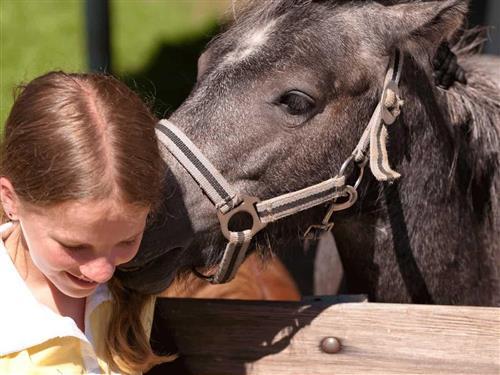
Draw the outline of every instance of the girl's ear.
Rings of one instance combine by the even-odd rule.
[[[380,22],[379,29],[384,37],[390,44],[388,48],[396,46],[402,47],[406,44],[416,44],[426,49],[435,50],[442,41],[447,40],[453,35],[462,24],[468,9],[468,0],[440,0],[438,1],[415,1],[407,3],[390,6],[375,5],[378,9]]]
[[[10,180],[5,177],[0,177],[0,200],[2,204],[3,209],[5,213],[10,220],[18,220],[19,203],[19,199],[12,184],[11,184]]]

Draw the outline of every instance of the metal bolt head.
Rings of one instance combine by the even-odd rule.
[[[341,349],[341,345],[340,340],[335,337],[326,337],[321,340],[320,347],[323,352],[330,354],[334,354],[340,351]]]

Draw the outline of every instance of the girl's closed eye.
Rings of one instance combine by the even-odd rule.
[[[125,246],[130,246],[137,245],[140,241],[142,238],[142,232],[138,233],[137,233],[129,238],[119,243],[121,244],[118,245]]]
[[[120,244],[124,246],[130,246],[134,245],[138,242],[139,238],[140,237],[135,237],[135,238],[127,240],[121,242]]]
[[[89,248],[89,246],[88,245],[80,244],[68,244],[60,242],[58,242],[59,246],[60,246],[66,250],[71,251],[79,251],[84,250]]]
[[[64,250],[72,252],[80,252],[84,250],[88,250],[92,247],[91,246],[84,244],[68,244],[60,242],[59,241],[59,246],[63,248]],[[137,244],[139,240],[139,237],[135,237],[135,238],[127,240],[120,242],[118,246],[123,247],[131,247]]]

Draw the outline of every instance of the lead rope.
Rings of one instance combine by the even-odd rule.
[[[401,176],[389,167],[386,147],[387,125],[392,124],[400,113],[400,108],[403,103],[399,97],[398,85],[403,61],[397,49],[390,61],[384,82],[381,98],[358,144],[350,157],[343,164],[338,175],[330,179],[306,188],[270,199],[261,202],[258,198],[244,195],[239,196],[219,172],[179,128],[166,119],[161,120],[156,127],[160,150],[166,161],[167,152],[175,157],[199,185],[217,209],[222,232],[228,241],[221,261],[214,275],[203,275],[194,268],[192,272],[214,284],[223,283],[230,281],[245,258],[252,237],[269,223],[298,212],[331,201],[331,206],[322,225],[309,227],[317,227],[329,231],[333,225],[328,221],[333,212],[351,207],[357,200],[357,189],[362,177],[361,173],[354,187],[346,185],[344,171],[352,159],[363,168],[367,160],[366,151],[370,146],[370,167],[377,180],[393,180]],[[252,215],[253,223],[250,229],[238,231],[230,231],[229,226],[230,219],[241,211]],[[337,198],[348,196],[347,202],[336,204]]]

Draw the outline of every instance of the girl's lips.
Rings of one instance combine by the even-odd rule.
[[[70,280],[74,283],[83,288],[84,288],[88,289],[93,288],[99,284],[96,282],[80,278],[68,272],[66,272],[67,275]]]

